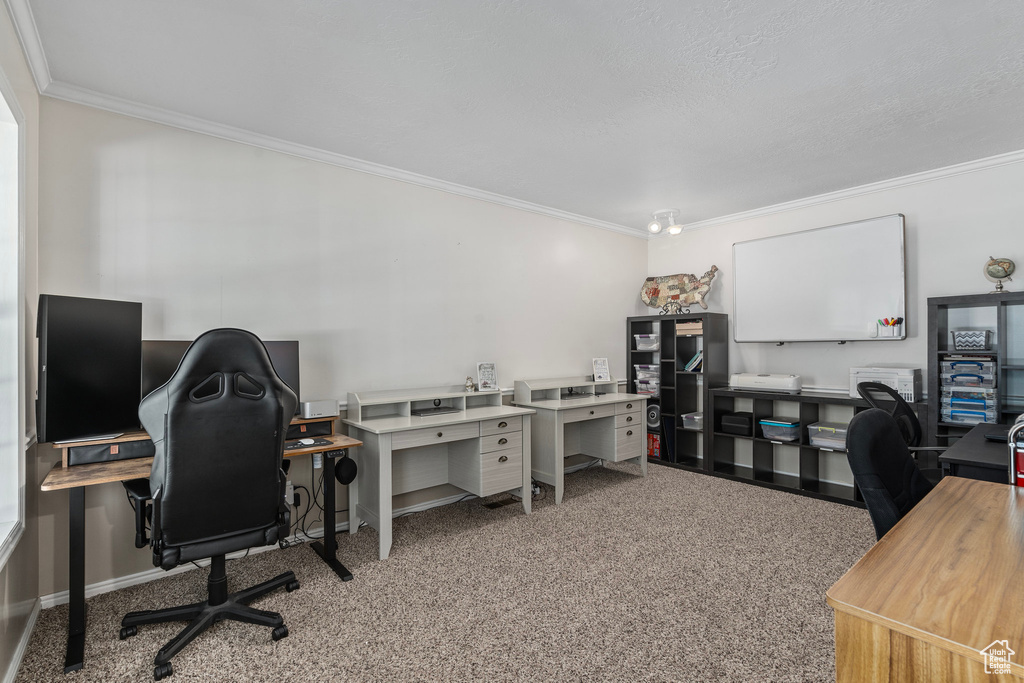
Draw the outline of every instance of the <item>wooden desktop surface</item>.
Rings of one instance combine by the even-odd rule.
[[[61,461],[57,462],[44,479],[40,487],[42,491],[49,491],[149,477],[153,461],[152,457],[121,460],[86,464],[64,467]],[[283,457],[290,458],[314,453],[352,448],[362,445],[362,441],[343,435],[334,435],[314,437],[329,441],[330,445],[315,445],[283,451]],[[135,433],[118,438],[117,441],[136,440],[149,437],[143,432],[141,438]]]
[[[836,610],[836,657],[837,681],[956,680],[989,681],[1010,680],[985,674],[981,650],[995,641],[1004,639],[1017,654],[1011,658],[1011,676],[1024,678],[1024,578],[1024,488],[948,476],[827,591],[827,603]]]

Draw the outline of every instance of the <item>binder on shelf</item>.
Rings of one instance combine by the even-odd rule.
[[[703,351],[701,350],[696,353],[687,363],[684,367],[684,371],[692,371],[696,369],[701,365],[703,356]]]

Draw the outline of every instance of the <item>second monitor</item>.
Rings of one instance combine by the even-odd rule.
[[[176,340],[142,340],[142,368],[141,399],[170,379],[191,342]],[[263,341],[276,371],[280,377],[295,393],[300,399],[299,378],[299,341]]]

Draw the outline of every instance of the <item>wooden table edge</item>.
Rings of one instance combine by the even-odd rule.
[[[50,491],[74,488],[79,486],[118,482],[136,478],[147,478],[152,467],[153,457],[145,457],[83,464],[64,467],[62,461],[57,461],[46,476],[40,486],[40,491]],[[284,451],[282,456],[288,458],[304,455],[346,449],[361,446],[363,442],[346,435],[334,435],[319,437],[328,440],[329,444],[308,446]]]
[[[826,591],[826,602],[833,610],[868,622],[899,633],[949,652],[981,663],[985,663],[985,656],[979,651],[957,642],[946,639],[929,632],[920,630],[905,624],[876,614],[836,600]],[[1024,663],[1010,662],[1011,673],[1018,676],[1024,676]]]

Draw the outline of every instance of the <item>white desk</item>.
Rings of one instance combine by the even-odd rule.
[[[348,399],[348,418],[344,419],[350,435],[364,443],[350,452],[360,471],[349,491],[349,532],[356,533],[362,521],[377,529],[380,537],[379,554],[381,560],[388,558],[392,543],[392,496],[444,484],[451,484],[480,497],[506,492],[520,497],[526,514],[531,510],[531,409],[501,405],[501,391],[467,393],[459,386],[428,389],[350,393]],[[436,406],[456,408],[457,412],[419,417],[411,412]]]
[[[636,460],[644,477],[647,473],[646,396],[618,392],[617,381],[596,382],[583,377],[515,381],[514,405],[536,410],[532,434],[532,474],[535,479],[554,486],[556,505],[562,502],[564,490],[564,459],[577,454],[614,462]],[[577,397],[565,398],[570,388]]]

